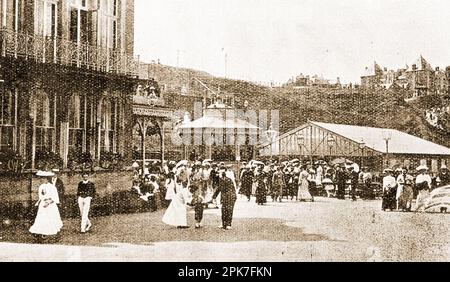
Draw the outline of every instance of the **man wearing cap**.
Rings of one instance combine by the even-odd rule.
[[[58,193],[59,199],[59,204],[58,204],[62,218],[65,214],[65,189],[63,181],[59,178],[59,174],[60,170],[58,169],[54,169],[51,171],[55,174],[54,175],[52,178],[52,183],[56,188]]]
[[[230,231],[232,222],[234,206],[237,199],[236,192],[232,180],[227,177],[225,171],[221,171],[218,188],[215,192],[213,196],[214,201],[221,193],[222,215],[222,225],[218,228],[223,228]]]

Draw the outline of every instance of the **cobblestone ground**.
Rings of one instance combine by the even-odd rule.
[[[27,232],[27,223],[14,222],[0,231],[0,261],[254,261],[275,262],[282,261],[450,261],[450,214],[427,214],[384,212],[380,210],[381,201],[340,201],[333,199],[318,198],[314,203],[294,202],[274,203],[270,202],[265,206],[260,206],[242,199],[237,202],[233,224],[233,230],[227,231],[216,228],[220,223],[220,210],[209,210],[205,211],[204,227],[197,230],[193,228],[181,230],[164,225],[161,220],[164,211],[141,214],[115,215],[93,219],[94,227],[87,235],[78,234],[78,220],[65,220],[60,242],[52,244],[33,244],[33,240]],[[193,211],[189,215],[190,224],[193,225]]]

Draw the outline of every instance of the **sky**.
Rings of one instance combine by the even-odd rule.
[[[330,79],[340,78],[343,83],[359,83],[366,66],[373,65],[374,60],[383,67],[395,69],[410,65],[422,55],[435,67],[450,67],[450,1],[445,0],[245,0],[135,0],[135,52],[145,63],[159,60],[162,64],[203,70],[217,76],[262,82],[282,83],[299,74],[321,75]]]

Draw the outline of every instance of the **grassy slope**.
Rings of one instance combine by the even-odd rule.
[[[411,104],[404,103],[405,94],[398,90],[365,91],[313,89],[308,91],[289,88],[269,88],[244,81],[219,78],[214,77],[204,72],[160,66],[162,68],[170,68],[163,72],[171,77],[166,77],[162,80],[175,84],[184,85],[189,84],[189,95],[198,97],[186,97],[180,98],[175,94],[170,94],[170,104],[176,108],[190,109],[189,102],[201,101],[201,96],[205,94],[205,89],[198,83],[194,81],[194,77],[198,78],[214,90],[220,88],[222,92],[235,95],[236,107],[241,107],[246,99],[250,102],[250,107],[254,109],[280,110],[281,132],[286,132],[299,126],[308,120],[379,127],[393,128],[450,147],[450,142],[446,135],[435,130],[427,124],[423,118],[421,111],[431,106],[439,105],[439,97],[427,97]]]

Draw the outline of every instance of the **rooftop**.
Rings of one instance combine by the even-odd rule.
[[[389,153],[396,154],[406,154],[429,155],[450,155],[450,149],[440,145],[406,133],[393,129],[367,127],[339,124],[335,124],[316,122],[309,122],[312,124],[351,140],[357,143],[363,143],[369,148],[382,153],[386,153],[386,139],[389,138]]]

